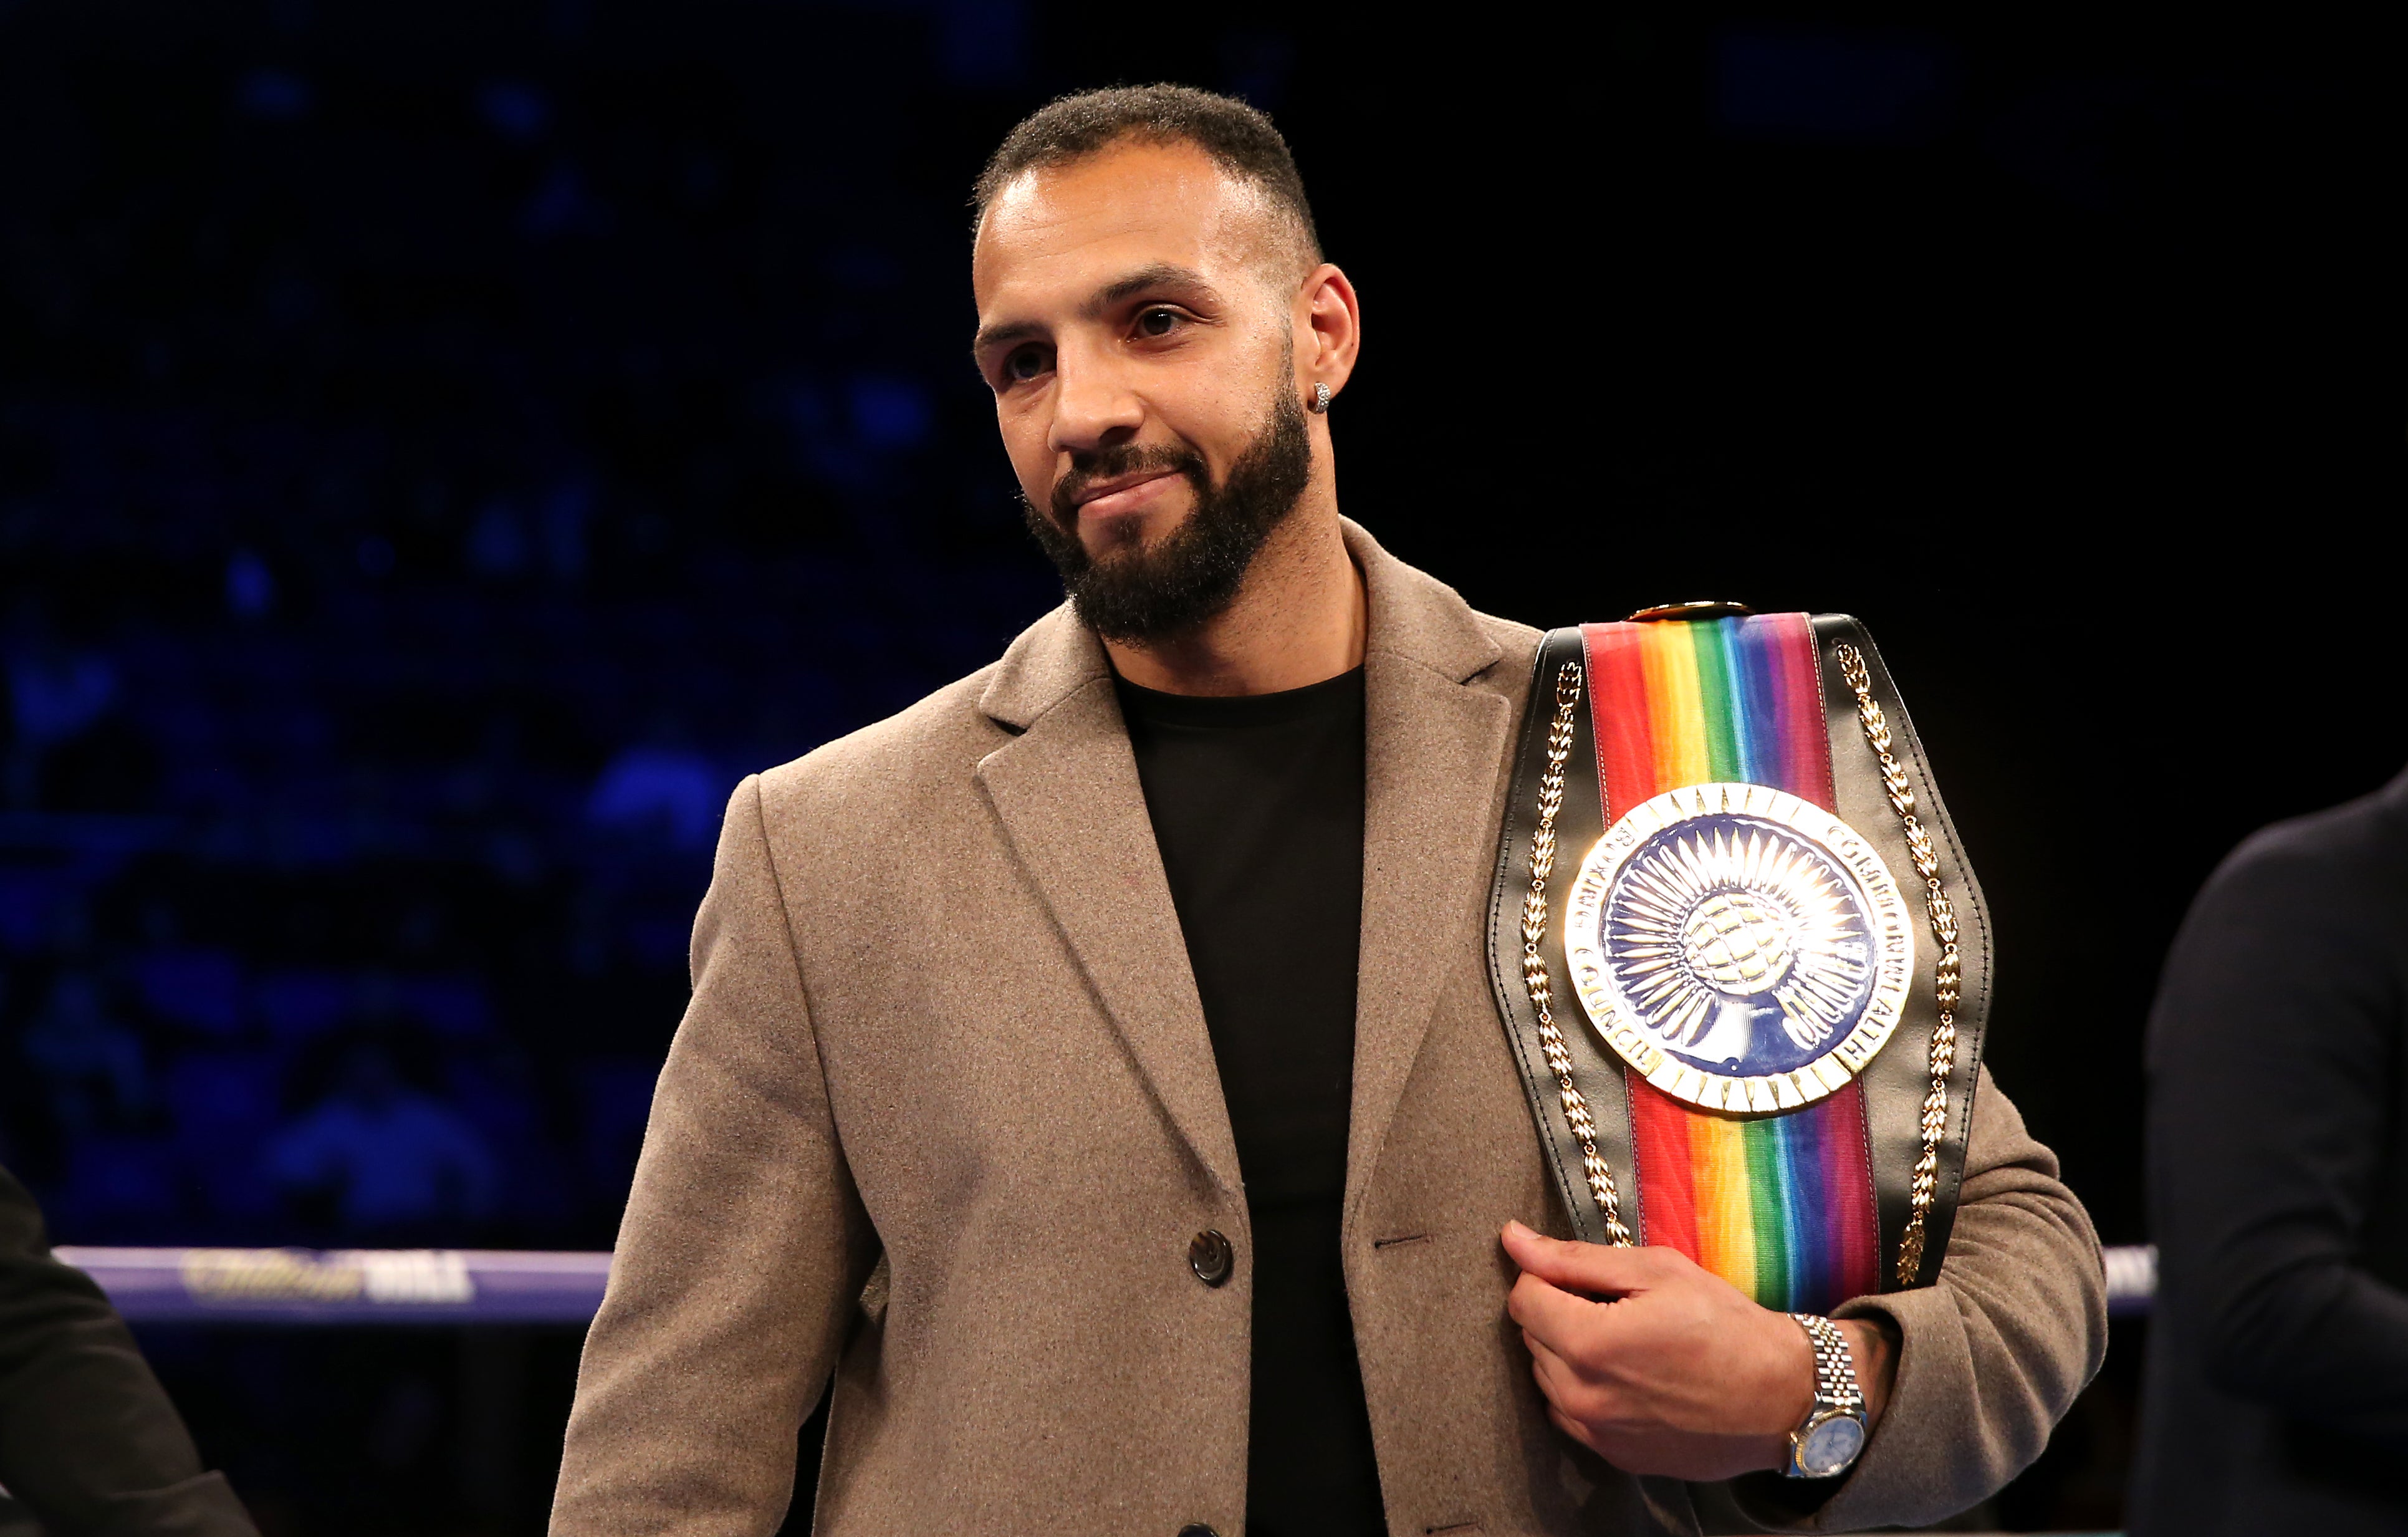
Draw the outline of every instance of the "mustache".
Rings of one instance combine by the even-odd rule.
[[[1075,526],[1081,496],[1094,482],[1144,471],[1169,471],[1185,476],[1199,493],[1210,491],[1208,472],[1201,455],[1190,449],[1167,445],[1125,445],[1074,457],[1071,468],[1055,484],[1049,498],[1054,518],[1063,526]]]

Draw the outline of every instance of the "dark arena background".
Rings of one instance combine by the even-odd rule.
[[[607,1250],[660,1059],[685,997],[685,941],[730,786],[985,663],[1059,593],[1020,525],[985,392],[968,362],[967,187],[1003,130],[1054,93],[1168,78],[1240,93],[1276,114],[1367,309],[1366,363],[1334,414],[1344,510],[1485,610],[1548,625],[1694,596],[1861,614],[1885,646],[1996,910],[2001,960],[1989,1059],[2114,1244],[2143,1244],[2140,1033],[2166,942],[2202,877],[2251,828],[2370,791],[2408,761],[2397,652],[2403,447],[2401,55],[2392,38],[2302,17],[1930,21],[1799,11],[1562,18],[1537,9],[1114,8],[995,0],[841,4],[0,0],[0,1158],[39,1194],[63,1245]],[[166,1386],[271,1536],[539,1532],[580,1343],[575,1324],[309,1325],[141,1322]],[[2107,1530],[2120,1522],[2145,1316],[2134,1315],[2048,1454],[1971,1524],[2014,1530]],[[400,1105],[361,1152],[361,1103]]]

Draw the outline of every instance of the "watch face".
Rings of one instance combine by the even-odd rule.
[[[1829,1477],[1848,1468],[1861,1449],[1866,1434],[1862,1422],[1847,1415],[1835,1415],[1811,1429],[1801,1442],[1798,1459],[1807,1477]]]

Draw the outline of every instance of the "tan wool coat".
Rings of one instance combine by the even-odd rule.
[[[1245,1530],[1251,1248],[1244,1187],[1204,1020],[1103,651],[1065,608],[1032,625],[996,664],[896,715],[738,787],[693,941],[694,996],[661,1077],[606,1300],[588,1337],[552,1524],[555,1537],[759,1537],[775,1530],[791,1496],[797,1428],[834,1380],[815,1529],[828,1537],[952,1533],[1170,1537],[1195,1523],[1232,1537]],[[1515,1273],[1497,1237],[1508,1218],[1567,1234],[1486,978],[1484,921],[1499,820],[1539,633],[1483,615],[1348,524],[1345,538],[1368,586],[1368,772],[1360,985],[1342,1232],[1344,1271],[1387,1515],[1397,1535],[1695,1531],[1685,1486],[1624,1474],[1552,1429],[1504,1303]],[[1980,1500],[2032,1458],[2099,1359],[2105,1332],[2100,1253],[2086,1216],[2002,1093],[1983,1084],[1951,1246],[1937,1286],[1848,1305],[1891,1317],[1904,1338],[1892,1403],[1857,1467],[1806,1525],[1825,1530],[1933,1519]],[[1190,1271],[1190,1238],[1209,1228],[1234,1242],[1236,1274],[1213,1288]]]

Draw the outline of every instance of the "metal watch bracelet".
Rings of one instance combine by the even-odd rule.
[[[1842,1331],[1828,1318],[1804,1314],[1791,1314],[1809,1337],[1815,1361],[1815,1399],[1804,1421],[1790,1435],[1784,1476],[1799,1478],[1836,1477],[1853,1465],[1868,1439],[1864,1398],[1855,1374],[1852,1351]]]

